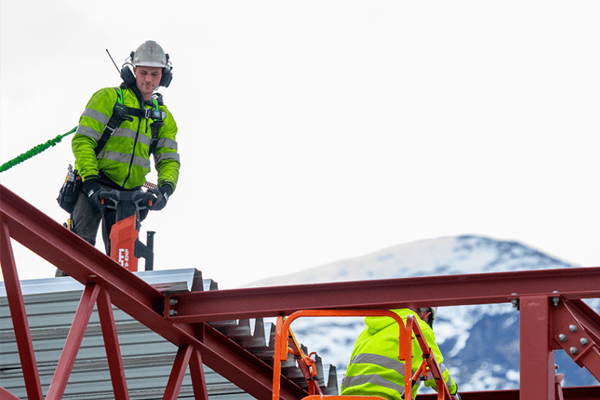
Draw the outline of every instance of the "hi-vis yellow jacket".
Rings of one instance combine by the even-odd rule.
[[[80,118],[78,126],[72,142],[76,168],[83,179],[98,177],[100,171],[116,184],[125,189],[134,189],[146,183],[146,176],[151,170],[149,151],[152,140],[151,127],[154,119],[131,115],[132,121],[123,121],[107,142],[100,154],[96,158],[95,149],[111,117],[118,96],[116,88],[109,87],[100,90],[93,94]],[[178,180],[180,163],[176,139],[177,127],[173,116],[163,104],[158,106],[162,112],[164,124],[159,130],[158,141],[154,154],[155,165],[158,173],[158,186],[169,184],[174,191]],[[122,89],[124,105],[131,108],[141,108],[137,98],[131,88]],[[143,108],[149,109],[154,107],[148,105]]]
[[[404,392],[404,364],[398,360],[399,342],[399,325],[390,317],[365,317],[366,327],[356,340],[355,344],[342,386],[341,395],[351,395],[378,396],[392,400],[400,400]],[[444,379],[449,389],[450,393],[454,395],[457,391],[457,387],[443,363],[443,357],[436,343],[433,331],[428,324],[419,318],[416,313],[408,309],[391,310],[400,316],[405,324],[407,315],[414,314],[424,337],[431,349],[442,371]],[[412,364],[414,374],[423,359],[421,349],[417,341],[412,339]],[[436,388],[435,379],[425,381],[425,386]],[[415,384],[412,390],[412,398],[416,397],[419,385]]]

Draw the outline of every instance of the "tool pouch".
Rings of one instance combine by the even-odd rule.
[[[82,180],[77,171],[78,170],[71,171],[68,173],[64,183],[61,188],[58,196],[57,201],[61,208],[71,214],[73,210],[77,201],[82,184]]]

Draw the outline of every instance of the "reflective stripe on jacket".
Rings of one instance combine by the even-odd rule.
[[[398,359],[399,347],[399,328],[397,323],[389,317],[366,317],[365,322],[367,326],[357,339],[347,368],[346,375],[342,382],[341,395],[375,395],[394,400],[400,400],[404,392],[404,363]],[[416,320],[442,371],[442,374],[451,394],[456,393],[457,387],[443,363],[443,357],[435,341],[434,331],[411,310],[407,309],[397,309],[392,311],[398,314],[406,324],[407,315],[411,314],[417,316]],[[421,349],[417,341],[412,339],[412,368],[414,374],[423,360]],[[436,389],[435,381],[432,377],[425,382],[426,386]],[[416,397],[419,385],[415,384],[412,389],[412,398]]]
[[[100,171],[118,185],[126,189],[136,188],[146,183],[146,176],[151,169],[149,150],[152,140],[151,127],[152,119],[131,115],[132,121],[123,121],[107,142],[100,154],[96,158],[95,149],[113,112],[114,105],[117,101],[117,93],[115,88],[104,88],[95,93],[89,101],[80,119],[72,144],[76,167],[82,177],[98,176]],[[174,190],[178,181],[180,162],[176,141],[177,127],[174,119],[166,106],[162,105],[158,108],[165,113],[164,124],[159,131],[158,142],[154,154],[155,165],[158,173],[158,185],[169,184]],[[126,107],[140,108],[140,103],[132,90],[128,88],[123,90],[123,102]]]

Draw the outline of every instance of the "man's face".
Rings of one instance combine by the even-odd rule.
[[[144,100],[150,100],[151,97],[154,91],[159,85],[160,81],[162,77],[162,67],[156,67],[140,66],[134,68],[134,73],[136,77],[136,83],[138,88],[143,96]]]

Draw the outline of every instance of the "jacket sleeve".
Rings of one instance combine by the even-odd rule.
[[[443,363],[444,359],[442,354],[435,340],[435,336],[433,330],[425,323],[420,324],[420,326],[426,341],[430,348],[431,348],[436,360],[439,365],[445,382],[449,390],[452,395],[456,394],[457,390],[457,385],[451,377],[449,371]],[[434,379],[429,379],[425,381],[425,386],[430,387],[437,391],[437,385]]]
[[[166,184],[171,186],[174,192],[176,187],[179,175],[180,163],[180,156],[178,152],[178,147],[176,137],[178,130],[174,119],[172,115],[166,108],[160,107],[168,113],[159,132],[159,138],[156,149],[154,153],[154,158],[155,164],[158,174],[158,187]]]
[[[103,133],[106,125],[112,115],[117,96],[116,91],[112,88],[104,88],[95,93],[91,98],[79,120],[79,124],[72,140],[72,149],[75,159],[76,168],[84,181],[88,177],[97,177],[99,172],[97,159],[95,153],[95,148]]]

